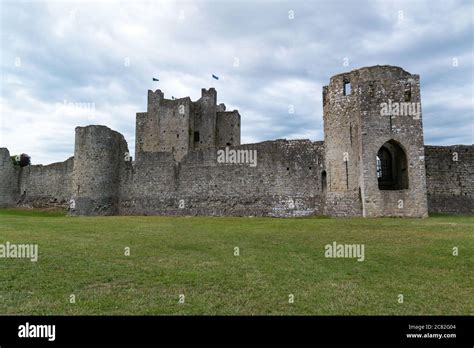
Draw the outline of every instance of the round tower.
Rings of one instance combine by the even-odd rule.
[[[95,126],[76,127],[73,179],[73,196],[70,203],[70,211],[72,215],[111,215],[118,214],[119,181],[122,164],[127,159],[128,153],[128,148],[123,135],[104,126]]]

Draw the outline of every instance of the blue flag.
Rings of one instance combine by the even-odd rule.
[[[212,76],[214,79],[219,80],[219,77],[213,74],[212,75]]]

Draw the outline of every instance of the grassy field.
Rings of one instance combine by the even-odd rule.
[[[403,315],[474,314],[474,216],[437,216],[426,219],[361,219],[302,218],[288,219],[262,218],[163,217],[65,217],[62,213],[12,210],[0,210],[0,243],[34,243],[39,245],[39,260],[0,258],[0,314],[77,315],[148,315],[161,314],[256,315],[260,314],[315,315],[398,314]],[[333,242],[365,244],[365,262],[347,258],[324,258],[324,246]],[[453,256],[453,247],[459,247],[459,256]],[[179,303],[179,294],[185,294],[185,303]],[[240,256],[234,256],[234,247],[239,247]],[[76,303],[70,303],[70,294],[75,294]],[[125,247],[130,247],[130,256],[125,256]],[[289,294],[294,294],[294,303],[289,303]],[[399,294],[403,294],[403,303],[398,302]]]

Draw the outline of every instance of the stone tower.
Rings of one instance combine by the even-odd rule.
[[[93,125],[85,127],[76,127],[75,141],[74,164],[72,179],[72,199],[73,203],[70,211],[71,215],[118,215],[119,187],[120,173],[123,173],[128,161],[128,147],[123,135],[104,126],[99,126]]]
[[[172,153],[176,161],[181,161],[189,152],[201,149],[240,145],[240,115],[237,110],[227,112],[224,104],[217,104],[217,91],[213,88],[203,89],[201,91],[201,98],[194,103],[189,97],[174,99],[165,99],[162,90],[148,91],[148,101],[147,112],[137,113],[136,122],[136,160],[145,152],[155,153],[160,152]]]
[[[402,216],[423,217],[427,216],[427,204],[423,136],[420,97],[419,76],[411,74],[398,67],[388,66],[375,66],[360,69],[334,76],[330,80],[330,85],[323,87],[323,99],[326,165],[327,186],[326,193],[326,213],[331,215]]]

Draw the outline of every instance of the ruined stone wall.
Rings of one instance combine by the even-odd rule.
[[[323,87],[323,110],[325,142],[325,153],[327,176],[327,190],[325,214],[339,216],[362,216],[362,208],[360,198],[360,155],[361,149],[360,120],[359,91],[353,87],[353,83],[349,79],[348,75],[343,74],[332,77],[329,86]],[[351,87],[349,91],[349,86],[344,85],[350,82]]]
[[[169,152],[174,154],[175,158],[179,161],[190,151],[190,114],[191,102],[190,98],[180,98],[182,99],[170,100],[163,99],[160,104],[159,113],[156,117],[158,118],[158,128],[154,131],[158,133],[158,152]]]
[[[214,88],[210,88],[207,90],[203,88],[201,91],[201,97],[195,104],[196,111],[194,120],[193,131],[199,132],[199,141],[194,143],[194,149],[202,149],[212,147],[216,147],[216,126],[217,118],[216,114],[218,109],[217,102],[217,93]]]
[[[161,102],[164,98],[164,94],[159,90],[155,91],[148,90],[147,108],[147,112],[136,113],[136,128],[135,141],[136,143],[135,158],[138,158],[142,152],[158,152],[160,144],[159,141],[159,120],[158,115]]]
[[[120,194],[119,205],[119,213],[126,215],[148,215],[167,214],[169,205],[173,208],[177,205],[174,194],[177,182],[176,171],[177,163],[171,153],[163,153],[143,152],[134,164],[126,163],[121,172],[119,190]]]
[[[426,217],[428,212],[427,207],[423,132],[421,109],[419,115],[382,115],[381,110],[382,103],[395,102],[401,103],[408,102],[421,105],[420,92],[420,81],[418,75],[412,75],[400,68],[388,66],[378,66],[370,68],[359,69],[353,76],[361,91],[361,100],[363,164],[364,171],[363,176],[364,187],[362,193],[365,212],[366,216],[397,216]],[[376,157],[380,148],[388,141],[392,141],[405,152],[407,160],[406,167],[408,182],[408,188],[399,190],[379,190],[376,167]]]
[[[325,87],[323,96],[324,108],[326,159],[329,180],[328,198],[332,192],[338,192],[336,202],[341,199],[342,192],[346,191],[348,195],[342,199],[346,204],[351,197],[358,197],[362,204],[362,215],[367,216],[403,216],[422,217],[427,216],[427,209],[422,122],[421,112],[416,116],[389,116],[381,114],[381,103],[393,101],[400,103],[408,101],[415,104],[420,102],[418,75],[412,75],[400,68],[389,66],[377,66],[355,70],[332,77],[329,86]],[[400,170],[407,175],[408,187],[403,189],[383,190],[379,188],[377,173],[377,155],[380,148],[388,142],[395,144],[406,154],[406,165]],[[344,93],[346,83],[351,85],[351,93]],[[344,152],[348,155],[344,164],[343,156]],[[341,213],[340,206],[333,209]],[[327,204],[331,204],[332,200],[328,199]],[[347,215],[353,214],[349,209]]]
[[[237,146],[241,144],[240,133],[241,135],[240,127],[241,117],[237,110],[232,111],[218,112],[217,115],[217,147],[233,146]]]
[[[15,206],[19,199],[19,181],[18,177],[20,169],[19,167],[14,165],[10,157],[10,154],[7,148],[0,148],[0,208],[11,207]]]
[[[325,204],[324,215],[339,217],[345,217],[362,216],[362,205],[361,200],[360,193],[355,191],[346,191],[344,192],[327,192],[325,199]]]
[[[330,85],[323,89],[324,131],[325,136],[326,164],[328,175],[328,191],[332,192],[357,191],[359,186],[358,178],[359,170],[359,142],[360,138],[359,133],[359,106],[358,91],[353,89],[350,94],[344,95],[344,83],[347,77],[343,75],[339,75],[331,79]]]
[[[221,164],[216,161],[217,149],[194,152],[181,163],[176,162],[170,153],[146,153],[133,165],[117,154],[117,167],[120,173],[117,195],[118,208],[116,214],[152,215],[157,214],[182,215],[238,215],[297,216],[313,214],[325,214],[333,216],[349,216],[360,215],[361,208],[359,192],[328,192],[324,196],[321,178],[324,159],[323,143],[319,142],[278,140],[255,144],[243,145],[232,149],[257,149],[257,166],[253,168],[247,165]],[[429,213],[458,213],[473,214],[474,184],[474,146],[425,146]],[[0,197],[3,207],[14,206],[18,203],[35,207],[65,206],[73,195],[72,184],[74,157],[66,161],[45,166],[35,165],[22,168],[12,166],[8,150],[0,149],[2,160],[0,168]],[[115,185],[112,177],[103,179],[104,186]],[[107,213],[98,206],[97,214]],[[394,196],[394,205],[399,197]],[[122,143],[122,152],[126,150]]]
[[[217,149],[205,149],[191,153],[179,163],[167,154],[147,154],[128,171],[121,183],[120,214],[212,215],[304,216],[314,214],[322,214],[324,201],[322,197],[321,173],[324,168],[323,146],[321,142],[315,143],[303,140],[292,141],[279,140],[253,144],[248,144],[230,148],[236,150],[257,151],[257,163],[254,168],[248,164],[235,164],[217,163]]]
[[[192,103],[189,97],[172,100],[165,99],[163,94],[159,89],[155,92],[148,90],[148,104],[146,113],[137,113],[136,122],[136,149],[135,158],[139,157],[142,152],[171,152],[179,160],[192,149],[191,126],[190,116],[192,109]]]
[[[426,173],[429,213],[435,213],[468,214],[474,214],[474,146],[458,145],[452,146],[425,146],[426,164]]]
[[[158,149],[158,138],[155,139],[155,145],[151,146],[145,140],[148,136],[149,138],[153,136],[152,134],[146,134],[148,129],[152,129],[155,121],[149,120],[147,112],[140,112],[136,113],[135,138],[135,159],[139,158],[141,153],[146,152],[145,148],[149,147]]]
[[[70,157],[68,160],[47,165],[31,165],[20,168],[19,179],[19,186],[20,198],[18,204],[35,207],[61,207],[65,208],[69,206],[69,202],[72,196],[72,176],[74,165],[74,158]]]

